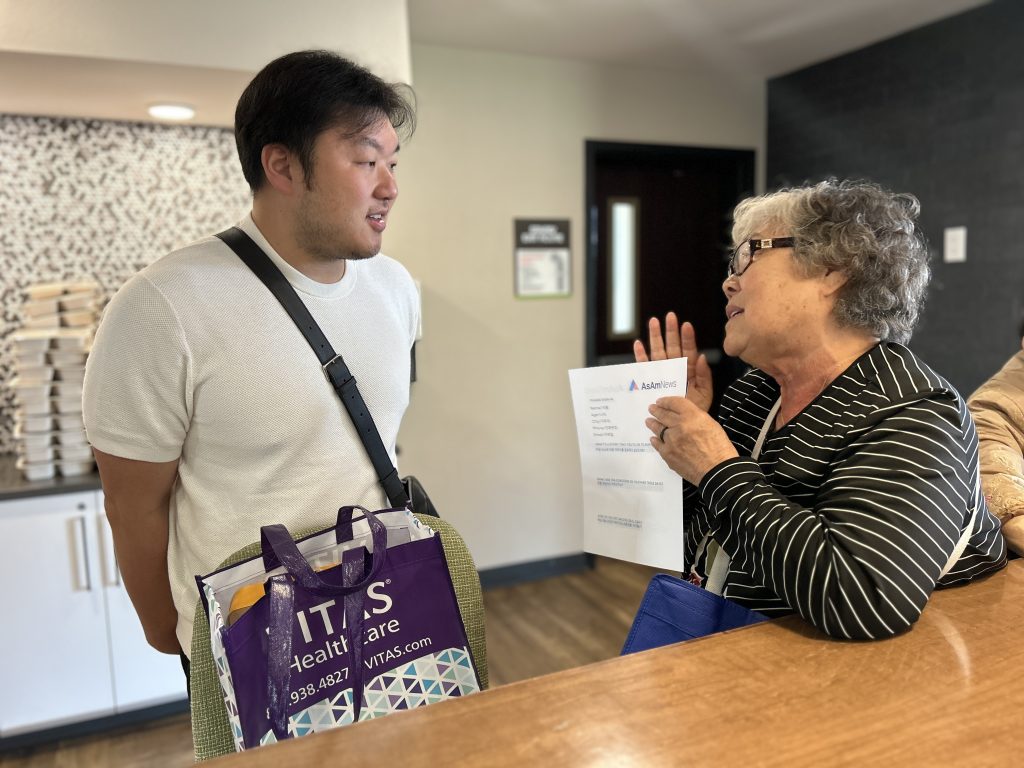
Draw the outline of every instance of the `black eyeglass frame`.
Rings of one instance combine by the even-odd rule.
[[[757,251],[778,248],[789,248],[795,246],[795,237],[781,237],[765,239],[751,239],[741,244],[731,253],[728,265],[728,277],[738,277],[744,273],[754,261]],[[749,247],[749,255],[746,259],[746,263],[739,270],[735,269],[740,260],[740,251],[745,245]]]

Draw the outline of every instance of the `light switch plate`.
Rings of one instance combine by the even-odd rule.
[[[947,227],[944,231],[944,238],[943,259],[945,263],[960,263],[966,261],[967,228],[963,226]]]

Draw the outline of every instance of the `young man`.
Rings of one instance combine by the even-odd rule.
[[[84,396],[85,427],[97,458],[119,567],[151,646],[166,653],[181,653],[186,672],[197,592],[193,576],[213,570],[231,553],[258,538],[261,525],[280,522],[295,530],[330,524],[339,505],[359,504],[376,509],[388,504],[362,443],[310,346],[271,293],[222,241],[212,236],[163,257],[127,282],[108,306],[88,362]],[[413,282],[404,267],[377,252],[398,192],[395,175],[400,131],[412,133],[414,108],[400,90],[341,57],[325,51],[305,51],[281,56],[257,74],[240,98],[235,117],[236,142],[243,171],[253,193],[252,212],[238,224],[275,262],[350,368],[394,462],[397,432],[409,399],[410,351],[418,324],[419,303]]]

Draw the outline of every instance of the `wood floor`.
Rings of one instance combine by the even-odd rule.
[[[492,687],[614,657],[618,655],[648,580],[657,570],[597,557],[595,569],[525,584],[489,590],[484,594],[490,677]],[[0,754],[0,768],[139,768],[157,766],[184,768],[194,763],[188,715],[182,715],[99,735],[45,745],[20,752]]]

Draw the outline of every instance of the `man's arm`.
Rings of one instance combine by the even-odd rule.
[[[170,497],[177,474],[178,461],[158,463],[121,458],[94,449],[105,497],[105,509],[112,532],[117,562],[127,591],[143,626],[147,640],[152,647],[164,653],[177,654],[181,649],[175,632],[178,616],[172,600],[167,563]]]

